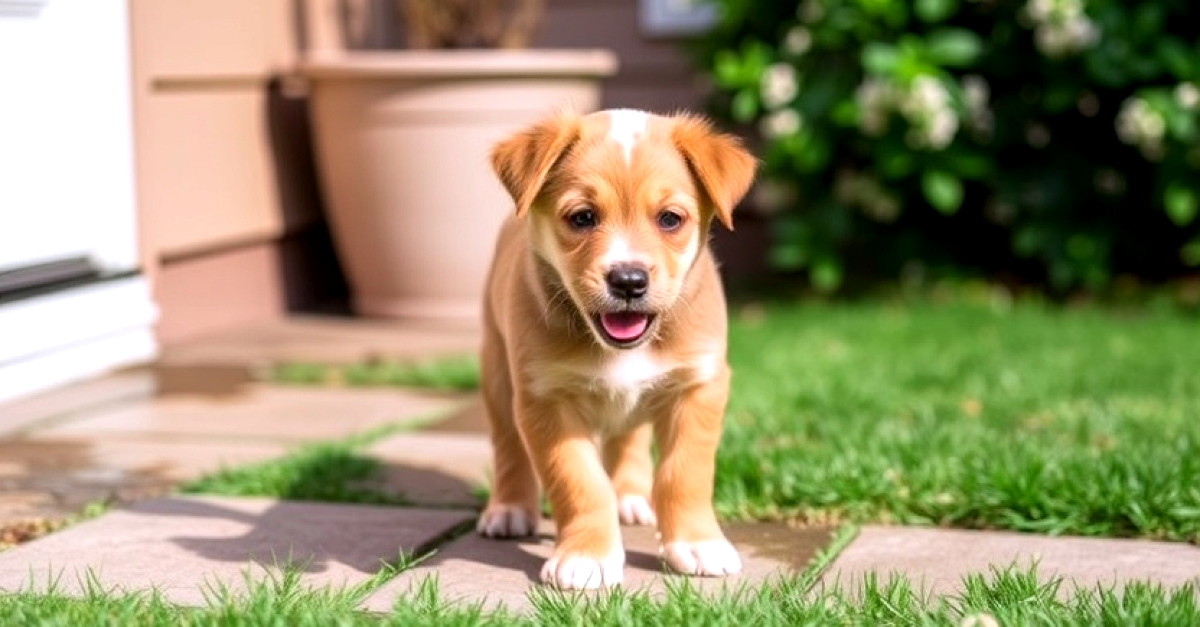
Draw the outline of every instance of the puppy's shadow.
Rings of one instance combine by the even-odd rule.
[[[474,533],[431,557],[426,563],[433,569],[459,562],[479,564],[522,573],[530,583],[539,583],[542,566],[553,552],[555,537],[553,525],[543,520],[536,535],[524,538],[502,539],[485,538]],[[647,549],[657,542],[652,528],[622,528],[626,552],[625,568],[657,572],[661,570],[661,564],[656,549]]]

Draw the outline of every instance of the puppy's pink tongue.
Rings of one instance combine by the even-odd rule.
[[[605,331],[609,336],[618,341],[630,341],[638,338],[647,330],[649,319],[648,314],[633,312],[615,312],[601,315],[600,320]]]

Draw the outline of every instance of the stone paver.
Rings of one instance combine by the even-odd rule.
[[[537,582],[541,566],[552,550],[553,524],[544,520],[536,537],[523,540],[502,541],[486,539],[471,533],[445,546],[429,559],[385,584],[363,602],[364,608],[374,611],[388,611],[399,597],[412,589],[427,577],[436,576],[441,594],[446,600],[471,603],[481,602],[490,609],[502,605],[517,612],[530,609],[527,593]],[[829,529],[793,529],[781,524],[727,526],[726,533],[742,554],[744,571],[735,576],[723,579],[697,578],[692,580],[701,590],[712,592],[727,586],[755,585],[774,575],[803,567],[833,538]],[[627,527],[622,529],[627,553],[623,587],[628,590],[648,590],[657,596],[664,592],[666,579],[677,575],[663,573],[658,556],[658,546],[654,530],[648,527]]]
[[[481,334],[477,324],[401,321],[325,316],[296,315],[283,320],[271,321],[168,347],[160,358],[160,364],[169,367],[200,364],[233,364],[254,366],[286,361],[305,361],[323,363],[346,363],[371,358],[400,359],[416,359],[472,353],[478,350]]]
[[[90,571],[105,588],[133,591],[156,588],[171,602],[186,605],[203,605],[205,591],[222,584],[232,591],[244,590],[246,572],[258,578],[264,577],[263,567],[289,562],[301,568],[303,584],[314,587],[353,585],[370,577],[385,562],[394,562],[401,552],[420,553],[472,518],[472,512],[441,510],[283,502],[265,499],[167,498],[140,502],[0,554],[0,590],[42,589],[56,576],[63,591],[79,593],[81,579]]]
[[[414,503],[425,505],[457,505],[471,507],[481,504],[477,494],[488,484],[491,468],[491,448],[489,438],[479,434],[452,434],[430,432],[426,433],[404,433],[389,437],[369,447],[365,452],[384,462],[383,472],[373,486],[390,494],[402,496]]]
[[[10,436],[35,428],[42,423],[59,419],[82,410],[91,410],[111,404],[150,398],[154,393],[156,384],[154,375],[146,370],[115,373],[94,379],[71,384],[65,387],[40,393],[27,398],[0,404],[0,437]]]
[[[138,437],[202,437],[290,443],[339,438],[403,420],[425,418],[454,409],[463,402],[459,397],[442,394],[426,394],[394,389],[356,389],[308,387],[283,387],[256,384],[245,387],[242,392],[225,396],[177,395],[106,407],[76,414],[70,420],[37,431],[35,435],[41,437],[87,437],[96,438],[117,436]]]
[[[854,541],[837,557],[822,579],[824,583],[856,588],[869,572],[886,577],[890,573],[904,574],[914,584],[934,594],[954,594],[960,592],[962,579],[968,573],[990,574],[990,566],[1004,567],[1015,563],[1023,567],[1037,562],[1039,573],[1048,576],[1061,576],[1070,583],[1059,590],[1065,596],[1076,586],[1090,588],[1100,585],[1110,586],[1131,581],[1153,581],[1168,587],[1179,587],[1190,581],[1198,583],[1196,595],[1200,596],[1200,546],[1139,540],[1044,536],[1018,533],[895,527],[865,527]]]

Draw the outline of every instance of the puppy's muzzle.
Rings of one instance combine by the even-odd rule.
[[[612,266],[605,276],[608,291],[611,297],[622,300],[628,301],[643,297],[647,293],[649,286],[649,275],[646,268],[640,264],[624,263]]]

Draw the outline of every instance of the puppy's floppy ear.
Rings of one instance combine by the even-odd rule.
[[[580,129],[580,116],[574,112],[565,110],[547,118],[495,145],[491,152],[491,162],[494,171],[515,202],[516,214],[519,218],[527,212],[543,186],[549,172],[559,158],[578,137]]]
[[[754,178],[757,163],[755,158],[743,148],[739,138],[716,132],[708,122],[701,117],[685,115],[676,117],[672,134],[673,142],[687,162],[693,174],[713,204],[717,217],[726,228],[732,230],[732,212],[735,206],[747,192]]]

